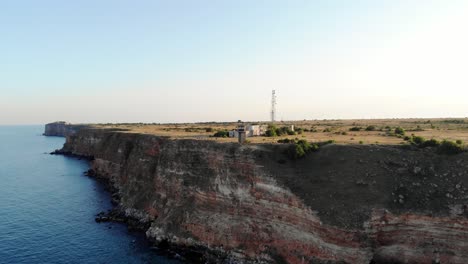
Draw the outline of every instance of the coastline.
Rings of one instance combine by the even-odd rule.
[[[172,140],[155,136],[115,132],[103,130],[84,130],[70,137],[60,152],[93,159],[90,174],[107,182],[114,190],[119,206],[119,213],[151,226],[142,226],[148,238],[156,244],[167,246],[173,251],[195,253],[197,261],[216,263],[302,263],[360,263],[398,261],[403,257],[420,263],[442,262],[463,263],[468,232],[467,216],[465,206],[465,182],[455,191],[450,189],[463,181],[463,168],[468,166],[460,156],[441,157],[431,152],[383,146],[330,146],[303,160],[280,163],[276,162],[281,156],[281,146],[245,146],[196,140]],[[426,194],[438,195],[441,188],[444,196],[449,192],[452,197],[438,197],[437,203]],[[314,171],[313,185],[308,184],[307,171]],[[416,241],[434,241],[432,245],[415,246]],[[436,235],[442,232],[451,239],[438,240]],[[421,250],[433,250],[430,256],[420,255]],[[397,253],[405,247],[406,255]],[[361,176],[356,170],[367,173]],[[421,190],[421,184],[428,186]],[[432,187],[436,182],[440,187]]]
[[[243,263],[245,262],[228,259],[226,255],[219,252],[213,251],[208,248],[202,247],[186,247],[171,243],[166,240],[158,241],[144,236],[150,245],[150,249],[154,251],[159,255],[172,259],[181,261],[184,263],[203,264],[213,264],[217,263],[221,260],[225,263]],[[100,175],[90,168],[82,174],[100,183],[109,194],[113,208],[106,211],[101,211],[96,213],[94,221],[99,224],[109,222],[121,223],[127,226],[128,232],[135,232],[144,235],[150,226],[151,222],[146,222],[138,218],[125,213],[126,209],[119,206],[119,202],[120,198],[117,189],[112,185],[109,179]],[[60,155],[74,159],[92,161],[94,157],[83,155],[79,155],[58,149],[49,153],[51,155]],[[62,137],[59,134],[53,136]]]

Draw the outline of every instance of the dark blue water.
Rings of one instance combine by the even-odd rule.
[[[150,250],[142,235],[129,233],[124,225],[115,223],[95,223],[94,214],[111,208],[109,195],[97,181],[82,175],[88,168],[88,162],[70,158],[45,154],[62,146],[64,142],[64,138],[40,136],[43,131],[43,126],[0,126],[0,263],[174,263],[176,262],[157,255]]]

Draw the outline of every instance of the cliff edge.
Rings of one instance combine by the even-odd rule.
[[[57,121],[55,122],[46,124],[45,126],[45,130],[43,134],[45,136],[51,136],[66,137],[72,135],[73,135],[82,129],[89,128],[91,126],[82,124],[84,125],[71,124],[64,121]]]
[[[285,145],[275,144],[247,145],[188,139],[173,139],[151,135],[135,134],[100,129],[81,129],[69,135],[61,153],[84,156],[92,159],[91,168],[94,174],[106,180],[114,187],[120,210],[128,216],[137,219],[146,226],[146,236],[156,243],[176,245],[180,247],[204,249],[200,260],[221,262],[228,263],[423,263],[465,263],[468,258],[468,153],[449,156],[436,154],[429,149],[420,150],[391,146],[361,145],[328,145],[300,160],[289,160],[284,154]]]

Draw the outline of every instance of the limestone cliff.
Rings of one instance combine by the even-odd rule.
[[[328,145],[298,161],[290,161],[283,155],[284,145],[242,145],[209,141],[173,139],[155,136],[102,130],[83,129],[68,137],[61,152],[92,158],[92,170],[98,175],[108,180],[117,190],[120,206],[126,214],[149,224],[146,234],[150,239],[183,247],[204,248],[208,252],[214,252],[220,262],[239,261],[277,263],[467,263],[468,255],[468,153],[451,156],[438,155],[429,150],[424,151],[387,146],[352,146]]]
[[[59,121],[51,123],[45,125],[45,129],[44,134],[46,136],[53,136],[66,137],[74,134],[81,129],[87,128],[89,126],[85,125],[79,125],[67,123],[63,121]]]

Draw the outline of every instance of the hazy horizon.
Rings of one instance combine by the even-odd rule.
[[[42,124],[60,120],[75,123],[123,123],[127,122],[170,123],[251,120],[269,120],[271,89],[277,92],[277,120],[409,118],[463,118],[468,116],[468,48],[468,36],[465,28],[468,23],[468,1],[458,0],[373,1],[369,0],[355,1],[221,1],[211,2],[175,1],[95,1],[65,2],[56,0],[0,2],[0,59],[0,124]]]

